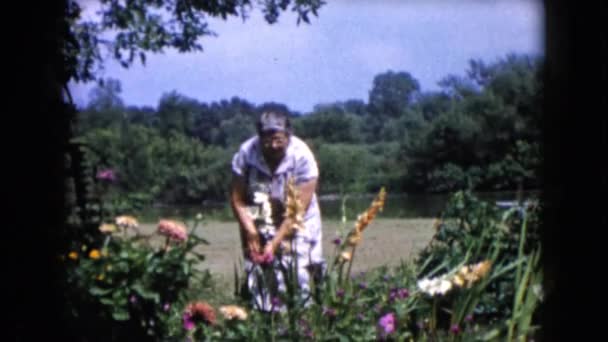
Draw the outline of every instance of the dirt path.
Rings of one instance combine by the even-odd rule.
[[[384,265],[398,265],[401,260],[407,260],[428,243],[433,233],[433,219],[386,219],[376,218],[364,232],[362,242],[357,249],[355,262],[353,264],[353,273]],[[197,234],[209,241],[211,245],[199,247],[197,251],[202,252],[208,258],[201,266],[208,269],[215,275],[227,281],[232,280],[234,265],[242,260],[238,230],[235,223],[227,222],[208,222],[198,227]],[[326,260],[330,260],[334,252],[334,247],[331,241],[336,237],[336,233],[341,226],[339,221],[325,221],[323,227],[323,249]],[[142,224],[143,233],[152,233],[157,227],[153,224]],[[346,227],[349,231],[352,226],[352,221]]]

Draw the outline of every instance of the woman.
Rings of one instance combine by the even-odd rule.
[[[231,187],[231,203],[234,214],[239,223],[249,289],[255,300],[254,304],[262,311],[276,310],[277,302],[272,299],[285,289],[281,267],[290,267],[297,261],[298,284],[303,295],[309,294],[311,274],[317,277],[324,266],[321,241],[322,235],[320,210],[315,192],[319,173],[317,163],[311,150],[302,140],[292,134],[290,121],[284,112],[274,110],[263,112],[257,123],[257,135],[244,142],[232,159],[233,181]],[[293,226],[298,223],[289,217],[285,217],[286,185],[292,178],[299,193],[299,200],[304,209],[303,220],[303,228],[294,232]]]

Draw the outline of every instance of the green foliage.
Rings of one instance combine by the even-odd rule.
[[[181,318],[179,311],[192,297],[191,289],[196,289],[197,296],[210,291],[211,281],[209,272],[200,270],[200,264],[205,257],[194,249],[207,242],[194,233],[200,221],[196,220],[188,232],[188,239],[184,242],[161,242],[161,236],[141,234],[136,227],[114,226],[116,231],[105,236],[103,243],[96,245],[80,245],[73,240],[74,249],[62,257],[66,264],[69,293],[65,294],[69,314],[75,329],[74,333],[80,336],[94,336],[107,340],[121,340],[127,338],[133,338],[149,340],[155,337],[169,335],[172,326],[178,325]]]
[[[530,265],[539,249],[539,235],[538,205],[533,203],[530,208],[514,207],[505,212],[491,204],[479,200],[467,191],[454,194],[436,227],[436,233],[428,247],[421,252],[417,262],[423,276],[433,272],[445,273],[455,268],[464,261],[468,263],[491,259],[493,265],[492,282],[486,285],[483,292],[478,294],[478,302],[473,313],[477,317],[489,323],[506,320],[512,315],[516,289],[520,286],[519,272],[513,272],[522,265]]]

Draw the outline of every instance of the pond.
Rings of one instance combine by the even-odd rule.
[[[424,218],[437,217],[443,210],[451,194],[392,194],[388,193],[386,198],[384,210],[378,217],[395,218]],[[202,213],[208,219],[227,221],[233,220],[231,209],[228,203],[206,203],[198,206],[157,206],[148,209],[138,215],[144,222],[154,222],[161,217],[192,218],[198,213]],[[348,220],[354,220],[358,214],[368,208],[375,195],[352,195],[346,197],[345,202],[346,216]],[[319,200],[321,207],[323,219],[340,219],[342,214],[342,203],[343,199],[337,196],[321,196]],[[516,199],[517,195],[515,191],[489,192],[474,193],[481,200],[492,202],[512,201]],[[540,193],[533,191],[522,192],[523,199],[536,198]]]

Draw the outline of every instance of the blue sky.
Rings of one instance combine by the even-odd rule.
[[[237,96],[258,105],[270,101],[286,104],[291,110],[310,112],[315,104],[358,99],[367,102],[374,76],[385,71],[406,71],[419,81],[423,91],[438,89],[437,82],[448,74],[464,75],[469,59],[474,58],[491,63],[511,52],[542,55],[544,48],[544,15],[542,1],[524,0],[442,0],[386,0],[329,0],[310,24],[296,25],[295,15],[287,12],[282,14],[277,25],[267,25],[260,12],[254,12],[246,22],[234,17],[227,21],[210,20],[210,28],[219,36],[202,38],[203,52],[182,54],[167,49],[164,54],[148,55],[146,65],[136,64],[127,70],[108,60],[102,77],[120,79],[122,86],[122,97],[126,104],[141,106],[146,105],[155,107],[163,93],[174,91],[207,103]],[[92,84],[71,84],[71,90],[76,102],[81,106],[87,102]],[[86,17],[92,17],[95,7],[94,2],[82,0]]]

